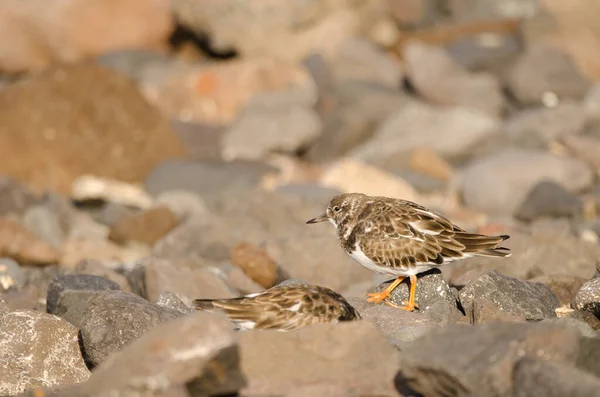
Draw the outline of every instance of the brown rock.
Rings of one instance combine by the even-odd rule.
[[[414,170],[441,180],[447,181],[451,179],[454,172],[452,166],[434,151],[426,147],[423,147],[412,150],[410,155],[409,162],[410,167]]]
[[[65,194],[70,192],[71,184],[78,175],[87,174],[119,179],[128,182],[139,182],[155,166],[166,159],[183,156],[184,151],[179,140],[158,111],[148,104],[132,81],[115,72],[99,66],[84,63],[53,68],[45,71],[19,84],[14,84],[0,92],[0,117],[3,121],[3,127],[0,131],[0,158],[4,159],[0,165],[0,172],[30,184],[32,188],[40,190],[49,189]]]
[[[107,265],[116,265],[126,262],[133,262],[147,256],[150,250],[147,246],[140,245],[128,247],[122,247],[109,241],[98,239],[81,239],[74,237],[70,237],[62,245],[60,251],[60,265],[65,268],[73,268],[82,261],[88,259],[92,259],[104,262]]]
[[[152,245],[178,225],[179,219],[167,206],[159,206],[126,217],[114,223],[110,228],[109,239],[119,244],[124,244],[130,241],[136,241]]]
[[[0,69],[11,72],[41,69],[54,62],[68,62],[104,53],[113,50],[129,48],[156,48],[166,41],[173,28],[173,21],[169,12],[169,3],[151,0],[138,0],[125,2],[118,0],[70,0],[53,3],[48,3],[43,0],[36,0],[25,2],[17,0],[6,0],[2,2],[3,12],[0,13],[0,36],[12,38],[1,42],[0,48]]]
[[[293,390],[304,386],[322,383],[341,385],[353,390],[358,395],[395,395],[393,380],[397,371],[398,353],[386,340],[374,324],[364,321],[356,321],[336,324],[320,324],[308,327],[292,332],[245,332],[240,335],[240,347],[241,365],[248,382],[247,386],[241,393],[245,395],[287,395],[288,390]]]
[[[292,90],[297,95],[303,98],[316,98],[316,88],[309,74],[304,70],[292,63],[268,58],[257,58],[222,62],[208,63],[176,74],[169,78],[154,100],[165,113],[187,121],[217,125],[228,124],[234,120],[245,103],[258,92],[272,92]]]
[[[155,303],[159,299],[160,295],[166,292],[172,292],[186,304],[191,304],[191,300],[195,299],[228,298],[235,297],[231,289],[220,276],[208,268],[193,268],[178,266],[171,262],[154,258],[149,258],[141,262],[136,269],[129,273],[128,277],[135,293]]]
[[[588,280],[585,278],[576,276],[564,275],[543,275],[531,279],[528,281],[540,282],[548,286],[558,298],[562,306],[563,305],[570,305],[580,288]]]
[[[253,280],[265,288],[269,288],[276,284],[277,278],[277,265],[269,255],[262,249],[247,243],[239,243],[232,251],[232,256],[231,260],[234,265],[242,269]]]
[[[44,265],[58,262],[59,255],[58,251],[50,245],[37,237],[17,221],[10,218],[0,218],[0,256],[12,258],[22,265]]]
[[[0,395],[13,395],[30,388],[73,384],[84,381],[90,376],[81,354],[77,337],[78,331],[74,326],[53,315],[29,310],[20,310],[6,313],[0,315],[0,382]]]

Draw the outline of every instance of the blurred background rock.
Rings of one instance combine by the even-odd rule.
[[[577,306],[574,299],[582,284],[596,275],[596,260],[600,254],[600,25],[598,0],[159,0],[0,0],[0,290],[7,310],[46,310],[49,285],[65,275],[94,275],[111,281],[60,279],[61,290],[114,290],[136,294],[157,305],[179,300],[187,305],[195,298],[229,297],[262,290],[292,277],[329,287],[356,298],[383,281],[344,255],[330,227],[306,227],[304,222],[322,212],[331,196],[352,190],[413,200],[441,212],[469,231],[510,234],[511,258],[501,261],[471,259],[443,269],[444,281],[461,290],[493,268],[507,276],[546,283],[569,310],[597,311],[592,298],[600,296],[599,283],[587,284]],[[62,373],[46,375],[46,385],[68,384],[88,377],[83,369]],[[41,369],[29,368],[30,381],[0,388],[0,394],[16,393],[38,385]],[[171,315],[150,314],[154,325]]]

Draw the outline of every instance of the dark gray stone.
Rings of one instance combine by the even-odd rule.
[[[483,274],[473,281],[469,283],[461,290],[459,295],[461,304],[467,316],[472,317],[473,313],[474,302],[479,299],[484,299],[495,304],[499,311],[503,311],[511,315],[524,318],[528,320],[540,320],[546,318],[557,317],[554,309],[560,306],[560,302],[552,290],[544,284],[540,283],[523,281],[502,274],[495,270],[490,270]]]
[[[121,350],[124,346],[137,339],[143,334],[157,325],[181,316],[180,312],[153,304],[136,295],[119,291],[98,291],[87,301],[87,307],[81,321],[81,334],[85,356],[92,365],[97,365],[113,353]]]
[[[576,294],[574,302],[575,308],[581,310],[588,311],[592,313],[598,317],[600,317],[600,278],[595,278],[584,283]]]
[[[572,193],[568,191],[556,182],[550,181],[542,181],[534,186],[515,214],[516,218],[526,221],[531,221],[537,218],[546,217],[573,217],[583,212],[583,206],[580,200]]]
[[[55,314],[57,306],[57,303],[62,293],[67,290],[85,290],[90,291],[113,290],[121,290],[118,284],[103,277],[86,274],[66,275],[68,274],[59,274],[54,277],[49,285],[46,303],[46,309],[48,313]]]

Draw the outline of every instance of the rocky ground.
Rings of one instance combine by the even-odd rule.
[[[597,396],[600,389],[600,81],[598,2],[591,0],[523,0],[334,0],[285,2],[260,0],[173,0],[167,1],[69,0],[54,4],[8,0],[0,5],[0,110],[0,396],[166,396],[331,397],[456,396]],[[420,309],[411,313],[365,302],[365,294],[385,287],[391,280],[367,271],[344,254],[330,225],[307,226],[304,222],[322,213],[331,196],[347,190],[410,199],[439,211],[467,230],[512,236],[506,243],[514,254],[507,259],[471,258],[419,276],[416,298]],[[261,331],[235,332],[224,316],[191,310],[192,299],[233,297],[261,291],[290,279],[298,279],[338,290],[362,315],[362,321],[316,325],[289,332]],[[408,298],[408,284],[402,283],[391,295],[396,304]]]

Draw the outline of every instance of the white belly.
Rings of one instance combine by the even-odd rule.
[[[349,254],[350,257],[366,268],[372,271],[396,277],[416,275],[438,266],[437,264],[425,264],[419,263],[414,267],[409,269],[395,268],[387,266],[382,266],[374,262],[366,256],[357,244],[353,253]]]

